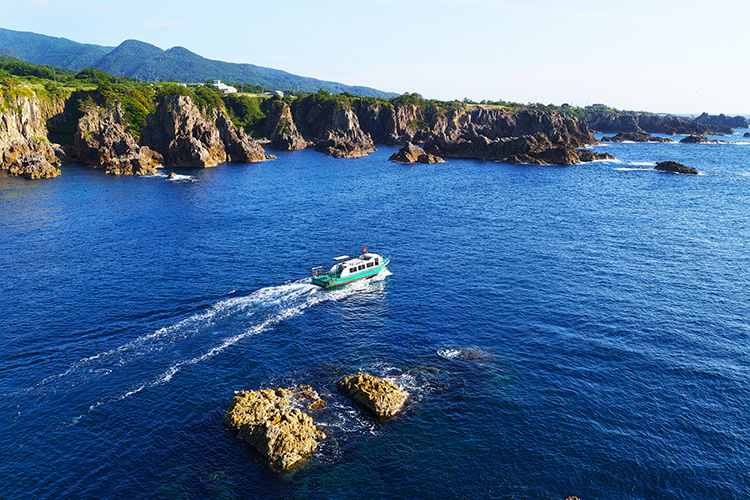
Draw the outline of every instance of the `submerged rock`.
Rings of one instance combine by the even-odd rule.
[[[444,163],[444,160],[440,157],[426,152],[420,147],[415,145],[408,141],[407,144],[389,158],[389,161],[408,164],[421,163],[429,164],[434,163]]]
[[[366,373],[358,373],[358,374],[346,377],[337,382],[337,386],[340,391],[368,410],[380,417],[391,417],[401,410],[409,394],[389,380],[380,378]]]
[[[747,132],[743,134],[743,137],[746,138],[750,138],[750,132]]]
[[[238,433],[239,437],[252,445],[268,460],[272,467],[280,469],[288,469],[315,451],[319,441],[327,436],[315,426],[312,418],[297,407],[302,402],[309,400],[313,401],[307,407],[319,407],[322,403],[316,392],[306,385],[298,388],[267,389],[256,391],[243,391],[237,393],[223,417],[224,426]]]
[[[700,172],[694,168],[691,168],[684,165],[675,161],[665,161],[656,163],[655,168],[656,170],[673,173],[692,175],[696,175]]]

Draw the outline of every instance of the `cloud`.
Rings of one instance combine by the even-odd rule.
[[[185,22],[180,19],[158,19],[156,20],[151,20],[138,23],[137,27],[141,29],[152,31],[155,30],[159,30],[175,28],[180,28],[185,26]]]

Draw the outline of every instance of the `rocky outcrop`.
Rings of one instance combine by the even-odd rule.
[[[726,127],[734,129],[737,128],[748,128],[748,120],[742,116],[737,116],[731,117],[723,114],[715,115],[710,115],[704,112],[694,119],[694,122],[703,124],[719,126],[720,127]]]
[[[426,151],[444,157],[453,157],[497,160],[511,163],[571,165],[594,159],[605,159],[611,156],[577,148],[598,143],[584,123],[561,113],[545,111],[523,111],[516,113],[478,108],[470,111],[459,110],[446,115],[436,121],[425,147]]]
[[[390,161],[407,164],[422,163],[428,164],[435,163],[444,163],[444,159],[426,152],[420,147],[415,145],[408,141],[407,144],[389,158]]]
[[[600,141],[605,142],[655,142],[666,143],[675,142],[669,139],[657,137],[645,132],[622,132],[614,136],[602,137]]]
[[[747,132],[743,134],[743,137],[746,138],[750,138],[750,132]]]
[[[20,96],[4,98],[0,94],[0,169],[8,169],[11,175],[21,175],[31,179],[53,177],[60,174],[60,170],[55,168],[61,164],[65,156],[59,146],[51,144],[47,138],[46,117],[40,106],[40,101],[34,97]]]
[[[689,135],[691,136],[686,137],[679,141],[681,143],[695,144],[712,143],[714,144],[722,142],[721,141],[709,139],[706,137],[693,135]]]
[[[39,179],[55,177],[61,174],[61,171],[49,162],[44,155],[38,152],[32,152],[15,159],[9,166],[9,175],[22,176],[28,179]]]
[[[162,155],[166,166],[211,167],[228,161],[245,162],[262,161],[265,157],[262,147],[247,136],[245,132],[233,125],[224,112],[210,108],[203,114],[188,96],[180,95],[172,95],[164,98],[154,114],[148,116],[146,125],[141,132],[141,143]]]
[[[78,127],[74,137],[74,144],[73,149],[76,158],[81,161],[105,169],[107,174],[122,175],[154,175],[162,162],[161,156],[145,146],[139,146],[134,138],[126,129],[127,125],[119,103],[109,108],[103,108],[90,102],[83,109],[83,115],[78,122]]]
[[[226,427],[237,433],[239,437],[252,445],[268,460],[272,467],[280,469],[288,469],[315,451],[319,441],[325,438],[325,434],[314,425],[313,419],[299,408],[304,403],[310,408],[319,407],[322,403],[316,392],[307,386],[301,386],[297,388],[275,389],[268,389],[256,391],[243,391],[237,393],[223,417],[223,422]]]
[[[380,378],[366,373],[358,373],[358,374],[346,377],[337,382],[337,388],[343,393],[365,408],[379,417],[391,417],[400,412],[409,394],[389,380]]]
[[[692,175],[696,175],[699,173],[695,168],[691,168],[684,165],[675,161],[665,161],[656,163],[654,169],[665,172],[683,174]]]
[[[265,136],[270,140],[271,148],[287,151],[293,151],[307,148],[310,144],[302,136],[295,124],[289,105],[285,102],[279,99],[274,99],[270,105],[270,110],[266,118]]]
[[[294,121],[304,138],[313,142],[316,150],[338,158],[355,158],[365,156],[375,150],[374,144],[370,135],[364,132],[360,127],[358,118],[353,109],[330,101],[321,105],[314,100],[315,96],[311,96],[302,100],[293,112]]]
[[[608,133],[612,132],[655,133],[660,133],[672,135],[681,134],[714,135],[728,134],[732,133],[732,128],[695,122],[685,118],[672,115],[661,115],[637,113],[618,113],[588,112],[584,120],[590,129],[597,132]]]
[[[369,134],[374,142],[391,145],[400,144],[423,138],[425,133],[431,131],[431,124],[423,109],[413,104],[399,105],[372,103],[362,100],[356,103],[355,109],[363,131]]]

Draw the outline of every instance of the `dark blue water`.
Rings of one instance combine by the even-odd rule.
[[[596,147],[621,160],[569,167],[534,167],[468,160],[410,167],[386,162],[393,149],[384,146],[366,159],[336,160],[311,151],[280,153],[276,161],[178,172],[198,181],[108,176],[81,166],[68,166],[57,179],[33,182],[0,175],[0,497],[5,499],[52,498],[313,498],[352,499],[388,498],[621,499],[746,499],[750,485],[750,144],[743,145],[622,144]],[[235,390],[310,383],[329,403],[315,417],[330,437],[303,466],[278,475],[220,423]],[[404,414],[382,423],[348,404],[335,390],[334,380],[358,370],[393,376],[413,394]],[[390,277],[333,292],[321,291],[309,283],[309,269],[343,253],[356,253],[362,247],[391,256]],[[698,177],[657,173],[648,167],[670,158],[703,171]]]

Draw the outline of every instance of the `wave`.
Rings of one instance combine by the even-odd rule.
[[[309,277],[282,285],[263,288],[246,295],[227,298],[172,324],[144,334],[119,346],[79,359],[62,372],[44,379],[32,386],[3,396],[28,394],[32,400],[57,394],[77,400],[81,406],[72,413],[75,417],[66,422],[76,424],[89,413],[105,405],[121,401],[151,388],[170,383],[176,375],[187,367],[207,361],[248,338],[261,333],[290,318],[300,315],[307,309],[323,302],[341,300],[357,293],[373,290],[372,280],[363,280],[335,290],[324,290],[312,284]],[[391,272],[380,272],[374,287],[383,287],[382,281]]]
[[[615,169],[615,170],[620,171],[649,171],[654,170],[653,167],[620,167]]]

